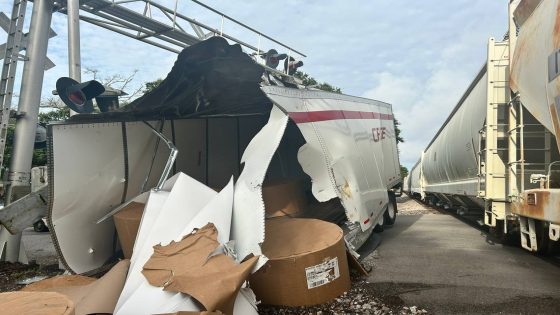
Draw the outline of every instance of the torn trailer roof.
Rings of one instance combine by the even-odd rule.
[[[214,192],[222,190],[233,179],[233,194],[230,239],[235,241],[234,249],[238,257],[260,256],[257,269],[266,261],[260,247],[266,236],[264,223],[267,216],[261,188],[279,180],[296,180],[301,182],[309,205],[297,215],[329,220],[343,227],[347,246],[352,250],[359,248],[377,224],[394,221],[394,196],[391,189],[400,185],[401,181],[391,105],[379,101],[303,88],[291,78],[280,76],[258,64],[237,45],[229,45],[224,38],[214,37],[182,50],[169,74],[157,88],[123,108],[111,112],[75,115],[65,122],[52,124],[48,128],[48,170],[49,193],[48,222],[55,246],[66,268],[73,273],[94,273],[119,256],[120,251],[111,214],[130,201],[141,199],[153,188],[165,195],[164,183],[169,175],[183,173],[198,182],[210,187],[203,202],[190,195],[176,202],[187,209],[196,204],[203,205]],[[162,226],[179,218],[163,209]],[[339,206],[323,206],[334,202]],[[143,216],[139,236],[145,220]]]

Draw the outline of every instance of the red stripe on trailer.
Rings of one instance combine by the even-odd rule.
[[[392,120],[394,115],[390,114],[386,114],[375,112],[347,111],[343,110],[326,110],[324,111],[298,112],[290,112],[289,115],[292,120],[296,123],[304,123],[324,121],[346,119],[369,119]]]
[[[345,119],[363,119],[363,117],[359,111],[342,111],[343,115]]]
[[[365,220],[364,223],[365,224],[369,223],[370,219],[369,218]]]

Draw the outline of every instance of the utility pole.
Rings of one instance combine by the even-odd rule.
[[[68,48],[69,70],[69,77],[77,81],[77,82],[81,82],[81,64],[80,41],[79,9],[79,0],[68,0],[67,3],[68,31]],[[78,114],[71,109],[70,114],[72,116]]]
[[[8,205],[11,201],[14,188],[30,186],[30,176],[36,128],[38,120],[39,106],[41,99],[41,93],[44,75],[50,28],[53,10],[53,0],[34,0],[29,35],[29,43],[27,47],[23,72],[18,109],[19,114],[16,123],[13,152],[8,177],[8,184],[5,201]],[[6,249],[6,261],[18,261],[20,249],[21,234],[9,237]]]

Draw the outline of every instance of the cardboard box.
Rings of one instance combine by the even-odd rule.
[[[132,202],[120,211],[113,215],[113,219],[116,227],[118,236],[123,252],[125,259],[130,259],[133,251],[134,244],[144,209],[145,204],[134,202]]]
[[[283,216],[295,214],[304,210],[307,205],[303,184],[303,181],[296,179],[281,179],[264,183],[262,190],[265,206],[266,216],[267,218]]]
[[[250,285],[259,300],[264,304],[272,305],[299,306],[315,305],[327,302],[342,294],[350,289],[350,281],[348,265],[342,231],[337,225],[323,221],[314,219],[275,218],[266,221],[265,234],[265,240],[262,247],[263,253],[270,259],[265,265],[250,277]]]

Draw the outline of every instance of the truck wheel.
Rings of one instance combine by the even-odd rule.
[[[35,232],[48,232],[49,230],[47,226],[43,220],[41,218],[40,220],[34,223],[33,226]]]
[[[384,225],[386,225],[390,226],[394,224],[396,220],[397,212],[397,205],[395,193],[389,192],[389,202],[386,210],[384,214]]]

